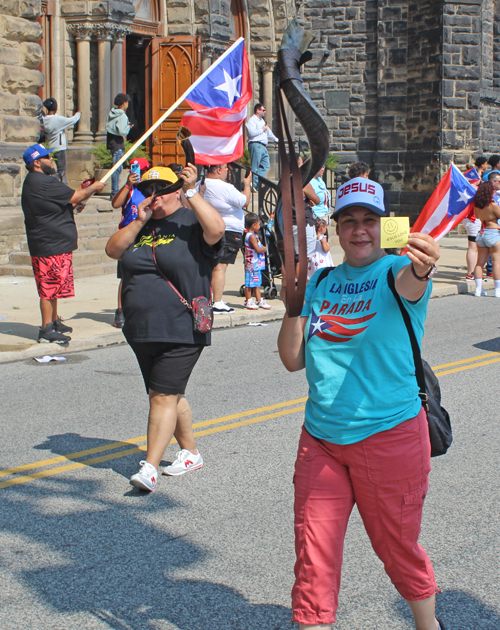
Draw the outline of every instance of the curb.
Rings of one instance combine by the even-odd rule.
[[[96,349],[109,346],[127,343],[120,330],[113,330],[103,334],[85,338],[79,338],[73,339],[68,347],[51,344],[41,344],[35,343],[30,347],[20,351],[0,352],[0,364],[28,359],[41,356],[46,354],[57,355]],[[224,315],[218,314],[214,316],[214,324],[213,329],[222,329],[246,325],[253,322],[266,322],[280,320],[285,312],[285,308],[277,301],[270,311],[247,311],[243,309],[237,309],[234,314]],[[469,293],[474,293],[475,287],[474,283],[464,281],[439,286],[434,285],[431,298],[436,298]],[[492,285],[486,289],[492,289]]]
[[[23,350],[15,351],[0,352],[0,364],[44,356],[48,354],[52,356],[96,349],[109,346],[127,343],[121,331],[115,329],[106,333],[86,338],[73,338],[68,346],[63,346],[56,344],[41,344],[35,343],[31,346]],[[215,315],[213,329],[222,329],[245,325],[252,322],[262,322],[280,320],[285,313],[285,309],[279,302],[280,306],[274,306],[268,311],[261,310],[257,311],[238,310],[229,315]]]

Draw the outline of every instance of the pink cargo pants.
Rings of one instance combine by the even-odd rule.
[[[295,491],[295,536],[296,556],[295,573],[296,579],[292,592],[293,621],[311,625],[334,623],[338,605],[344,538],[352,507],[356,504],[373,547],[392,582],[404,599],[414,601],[430,598],[437,590],[432,565],[425,551],[418,543],[424,499],[428,489],[430,467],[430,447],[426,415],[423,409],[418,415],[387,431],[376,434],[358,443],[340,446],[314,438],[303,428],[299,445],[294,477]]]

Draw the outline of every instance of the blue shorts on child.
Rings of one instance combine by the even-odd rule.
[[[245,270],[245,286],[249,288],[260,287],[262,282],[262,271],[251,271]]]

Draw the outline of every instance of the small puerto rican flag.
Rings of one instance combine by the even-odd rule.
[[[428,234],[436,240],[440,239],[461,222],[474,208],[474,199],[477,189],[452,162],[450,167],[425,205],[410,232],[419,232]]]

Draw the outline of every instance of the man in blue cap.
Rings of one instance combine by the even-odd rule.
[[[74,209],[96,193],[102,191],[104,183],[96,182],[86,188],[75,191],[55,177],[56,169],[49,151],[39,144],[35,144],[24,152],[23,157],[28,173],[23,184],[21,202],[24,215],[28,245],[34,274],[40,299],[42,321],[37,342],[67,343],[72,339],[64,333],[72,333],[72,328],[64,325],[57,313],[57,299],[74,297],[72,253],[77,247],[77,231],[74,219]]]

